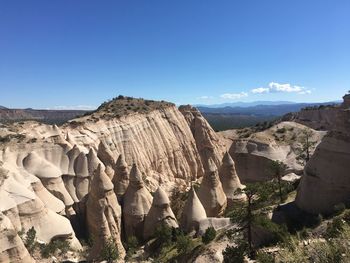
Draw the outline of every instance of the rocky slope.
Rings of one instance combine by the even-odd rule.
[[[225,151],[223,143],[198,111],[192,126],[185,114],[181,113],[172,103],[147,101],[122,97],[103,104],[98,110],[90,115],[76,119],[60,127],[31,122],[18,123],[1,127],[0,134],[2,138],[11,137],[0,145],[1,176],[0,181],[0,211],[11,221],[15,231],[26,230],[32,227],[36,229],[38,241],[47,243],[59,237],[69,241],[72,249],[78,250],[82,248],[77,238],[87,231],[95,241],[90,257],[98,258],[101,248],[112,237],[121,256],[124,252],[120,239],[125,235],[137,235],[140,240],[144,238],[143,224],[154,224],[161,220],[168,220],[173,227],[177,224],[164,194],[176,185],[190,186],[190,182],[201,178],[207,168],[203,163],[207,163],[209,156],[214,161],[213,165],[218,169]],[[9,252],[5,242],[0,242],[0,255],[5,257]],[[14,251],[23,249],[22,244],[15,238],[12,244]],[[155,192],[160,184],[165,191],[158,189],[155,201],[149,192]],[[16,257],[31,260],[28,254],[22,252]],[[167,218],[151,216],[158,210]],[[221,188],[223,202],[226,204],[226,197]],[[146,238],[152,235],[149,231],[144,234]],[[149,211],[153,212],[148,216]]]
[[[307,164],[304,170],[304,175],[299,186],[296,198],[296,203],[299,208],[308,212],[317,214],[320,213],[330,213],[334,211],[334,206],[341,203],[349,205],[350,195],[350,180],[349,176],[350,166],[350,95],[345,95],[343,104],[337,109],[334,120],[334,124],[331,131],[324,137],[322,141],[316,149],[315,153]]]

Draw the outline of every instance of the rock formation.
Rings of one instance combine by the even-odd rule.
[[[135,236],[141,240],[143,238],[144,224],[145,219],[150,209],[152,202],[152,196],[146,188],[143,181],[141,173],[138,168],[134,163],[133,165],[130,174],[129,184],[124,196],[123,207],[123,216],[125,231],[127,237]]]
[[[207,216],[212,217],[216,217],[222,215],[227,205],[227,199],[221,184],[217,168],[214,162],[209,158],[205,174],[201,183],[200,187],[198,191],[198,196],[205,209]]]
[[[26,263],[35,263],[34,259],[30,256],[21,239],[18,235],[16,230],[9,219],[2,213],[0,211],[0,262]]]
[[[187,200],[183,209],[181,221],[180,225],[183,230],[188,233],[194,231],[198,232],[199,228],[199,225],[201,221],[207,218],[206,212],[193,187],[191,187],[190,191],[189,191]]]
[[[82,152],[81,152],[76,159],[74,165],[74,169],[76,177],[75,184],[76,191],[76,195],[79,201],[80,200],[82,199],[88,194],[89,190],[89,178],[88,163],[86,155]]]
[[[225,195],[226,195],[228,204],[232,204],[232,202],[238,199],[242,199],[242,195],[235,193],[238,189],[242,189],[243,187],[237,175],[235,167],[235,164],[232,158],[228,152],[226,152],[223,158],[221,167],[220,168],[219,173],[220,179]]]
[[[201,157],[202,162],[206,163],[208,159],[212,159],[217,166],[219,166],[223,155],[224,147],[219,137],[211,127],[209,124],[197,109],[189,105],[184,106],[180,106],[179,109],[181,111],[190,127],[196,143],[197,148]]]
[[[94,177],[91,183],[91,191],[90,191],[86,207],[87,213],[87,223],[89,232],[94,241],[94,242],[90,257],[92,259],[96,259],[99,257],[101,250],[111,237],[113,239],[118,250],[119,254],[122,258],[125,252],[121,242],[121,209],[114,191],[114,187],[108,176],[104,171],[101,165],[99,165],[95,172]]]
[[[129,182],[128,166],[124,159],[123,155],[120,155],[115,165],[115,169],[113,181],[114,185],[114,191],[117,196],[118,197],[122,197],[124,194],[128,186]]]
[[[350,200],[350,180],[349,176],[350,166],[350,112],[346,100],[349,96],[344,96],[344,103],[338,108],[335,120],[335,124],[332,129],[322,140],[316,149],[314,154],[309,161],[306,166],[298,188],[298,192],[296,198],[296,203],[299,208],[308,212],[316,214],[321,213],[330,213],[334,211],[334,206],[340,203],[349,204]]]
[[[167,195],[163,189],[160,186],[154,194],[152,205],[146,217],[144,227],[144,239],[146,240],[152,236],[157,227],[163,224],[168,225],[166,226],[177,228],[178,224],[174,214],[170,206],[170,201]]]

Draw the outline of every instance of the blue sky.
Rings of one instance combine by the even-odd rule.
[[[312,101],[323,101],[338,100],[350,87],[350,1],[307,1],[303,0],[285,1],[278,0],[250,1],[165,0],[83,1],[27,1],[5,0],[0,2],[0,104],[9,107],[58,108],[98,106],[102,102],[119,94],[156,99],[163,99],[177,103],[207,104],[226,102],[264,100]]]

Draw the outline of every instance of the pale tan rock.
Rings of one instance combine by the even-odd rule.
[[[243,199],[243,195],[236,192],[238,189],[242,189],[243,187],[238,176],[235,168],[235,164],[232,158],[228,152],[226,152],[223,158],[221,168],[220,166],[219,175],[222,186],[223,189],[227,198],[228,203],[232,203],[233,201]]]
[[[20,237],[18,236],[17,231],[14,227],[11,222],[4,214],[0,212],[0,262],[26,263],[33,263],[35,262],[28,252],[23,243]]]
[[[206,171],[198,191],[198,196],[205,210],[208,217],[217,217],[222,215],[227,205],[227,199],[221,184],[217,168],[214,162],[209,158]]]
[[[93,175],[99,164],[105,169],[105,167],[103,163],[99,160],[95,151],[93,148],[90,148],[87,156],[88,168],[89,175],[91,178],[92,180],[93,176]]]
[[[32,152],[23,159],[23,165],[26,170],[30,173],[36,176],[41,179],[41,181],[47,190],[49,190],[54,196],[63,201],[66,206],[70,206],[74,203],[70,195],[64,185],[62,179],[61,175],[61,171],[55,166],[44,159],[34,152]]]
[[[212,159],[217,166],[219,167],[225,148],[224,144],[221,142],[220,138],[211,127],[206,120],[197,109],[189,105],[184,106],[180,106],[179,109],[185,117],[190,127],[195,140],[198,151],[201,157],[202,163],[205,164],[208,159]]]
[[[104,171],[101,165],[99,165],[95,172],[94,177],[91,183],[91,189],[87,203],[87,223],[90,235],[94,240],[94,244],[90,255],[89,256],[90,259],[96,259],[99,257],[101,250],[106,242],[111,238],[113,239],[117,248],[121,259],[126,254],[121,242],[121,209],[116,196],[113,190],[114,186]]]
[[[144,239],[147,240],[153,235],[156,228],[163,224],[169,227],[174,228],[178,228],[178,224],[174,214],[170,206],[170,201],[167,195],[163,189],[160,186],[154,194],[152,205],[146,217],[144,227]]]
[[[76,175],[75,185],[76,191],[76,195],[78,199],[79,200],[83,199],[88,193],[89,189],[89,185],[90,181],[89,177],[88,164],[86,155],[85,155],[82,151],[75,160],[74,170]]]
[[[114,155],[111,150],[110,150],[106,144],[106,143],[101,141],[98,147],[97,157],[103,162],[105,166],[113,166],[115,163],[115,159]]]
[[[152,202],[152,196],[146,188],[143,181],[141,173],[134,163],[130,172],[129,184],[124,196],[123,205],[123,215],[126,237],[135,236],[140,239],[143,239],[144,223],[145,219],[150,209]]]
[[[349,204],[350,196],[350,180],[349,176],[350,166],[350,112],[348,108],[348,95],[344,97],[344,102],[337,110],[335,117],[335,124],[330,132],[325,136],[317,147],[314,154],[306,165],[304,170],[304,174],[301,178],[295,202],[297,206],[303,210],[313,214],[324,213],[333,213],[335,205],[342,203]]]
[[[122,197],[124,194],[128,186],[129,182],[128,166],[124,159],[123,155],[120,155],[116,163],[115,167],[115,171],[113,181],[114,187],[114,191],[117,196],[118,197]]]
[[[181,221],[180,225],[182,229],[186,232],[197,231],[199,230],[199,225],[200,221],[207,218],[206,212],[193,187],[191,187],[190,191],[189,191],[187,200],[185,205],[183,209]]]

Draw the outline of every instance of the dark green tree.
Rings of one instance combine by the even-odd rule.
[[[278,186],[280,201],[281,204],[283,201],[282,182],[282,178],[286,171],[287,167],[283,162],[277,160],[273,160],[275,161],[272,161],[269,168],[272,175],[275,181],[277,182]]]
[[[298,154],[297,156],[298,160],[300,160],[305,164],[309,161],[310,157],[310,153],[313,148],[316,144],[317,142],[312,140],[313,131],[305,129],[302,132],[301,136],[300,134],[300,147],[296,149]]]
[[[230,215],[231,219],[234,223],[238,224],[239,228],[237,231],[243,232],[246,239],[242,240],[239,248],[247,247],[247,255],[252,258],[254,258],[256,253],[253,246],[252,233],[252,228],[256,217],[261,214],[261,210],[259,209],[263,203],[267,201],[273,192],[272,184],[268,182],[261,182],[255,183],[247,184],[245,190],[239,190],[236,192],[244,193],[246,197],[246,201],[242,205],[236,206],[236,208],[231,211]]]
[[[104,260],[108,262],[112,262],[118,259],[119,257],[118,249],[117,248],[113,238],[111,236],[105,243],[101,250],[100,255],[101,259]]]

